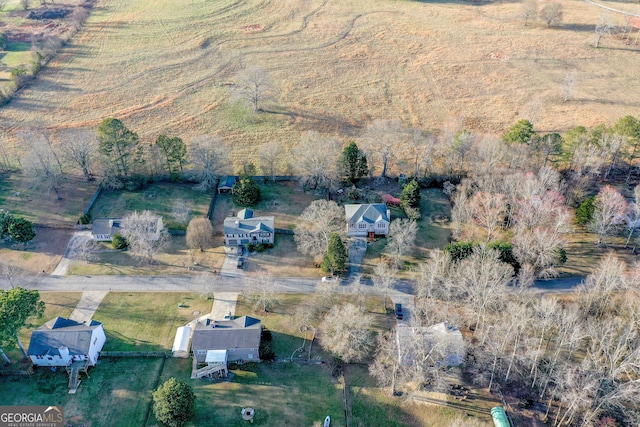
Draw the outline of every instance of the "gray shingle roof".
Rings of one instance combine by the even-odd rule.
[[[387,214],[387,208],[385,204],[345,204],[345,215],[347,222],[352,222],[356,223],[361,222],[374,223],[381,220],[389,222],[389,218]]]
[[[120,218],[101,218],[93,221],[92,231],[92,235],[109,235],[114,236],[120,229]]]
[[[253,218],[253,211],[250,209],[245,208],[245,209],[240,210],[237,215],[238,218],[243,219],[248,219]]]
[[[102,324],[96,321],[91,321],[89,325],[64,318],[56,317],[33,331],[30,342],[28,351],[28,355],[59,355],[59,347],[68,347],[70,355],[83,355],[88,354],[91,342],[91,338],[94,330]]]
[[[237,348],[258,348],[260,343],[261,331],[261,324],[260,320],[247,316],[243,316],[233,320],[214,321],[208,321],[205,323],[197,323],[194,329],[192,340],[192,348],[194,351],[199,349],[214,350],[223,350]]]
[[[238,234],[243,233],[245,234],[253,232],[267,232],[274,233],[274,217],[258,217],[247,219],[241,219],[237,217],[227,217],[224,222],[224,234]]]

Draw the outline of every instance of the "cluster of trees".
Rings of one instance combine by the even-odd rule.
[[[557,26],[561,24],[563,19],[563,11],[562,4],[557,1],[552,1],[546,4],[540,10],[538,7],[538,3],[534,0],[527,0],[522,4],[520,16],[523,20],[525,27],[533,20],[537,19],[548,27]]]
[[[524,405],[537,401],[545,403],[550,422],[554,425],[600,425],[610,417],[620,425],[638,425],[640,413],[636,404],[639,391],[637,380],[640,370],[640,328],[637,321],[640,294],[637,267],[630,269],[613,254],[608,254],[569,298],[539,297],[521,283],[515,288],[509,286],[514,268],[500,260],[499,250],[479,246],[467,257],[455,261],[447,251],[434,251],[430,259],[419,268],[416,308],[412,321],[418,326],[429,326],[441,321],[468,327],[471,338],[466,340],[468,355],[464,368],[478,384],[491,390],[499,384],[503,392],[513,392],[519,396]],[[370,370],[385,386],[393,380],[396,387],[420,387],[426,384],[446,384],[442,379],[447,367],[437,364],[438,349],[429,348],[429,358],[417,357],[414,365],[398,366],[393,336],[380,336],[378,355]]]
[[[15,216],[5,210],[0,209],[0,238],[10,237],[13,241],[25,244],[34,239],[36,234],[35,232],[33,223],[25,218]]]

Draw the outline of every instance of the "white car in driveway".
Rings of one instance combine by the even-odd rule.
[[[334,282],[338,281],[338,277],[334,276],[325,276],[320,280],[323,282]]]

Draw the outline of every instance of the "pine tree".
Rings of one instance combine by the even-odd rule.
[[[334,232],[331,236],[327,253],[322,262],[321,267],[324,272],[333,275],[347,270],[348,256],[346,248],[339,234]]]
[[[420,186],[416,180],[413,180],[407,184],[402,191],[400,199],[401,199],[401,204],[404,209],[407,207],[415,209],[419,209],[421,199],[420,190]]]
[[[361,177],[366,175],[368,171],[368,166],[366,157],[362,151],[357,147],[356,143],[352,141],[343,151],[340,160],[345,174],[352,183],[357,182]]]
[[[234,184],[233,189],[234,199],[236,203],[241,206],[250,206],[256,204],[260,199],[260,190],[257,184],[251,177],[247,176],[242,176],[239,181]]]

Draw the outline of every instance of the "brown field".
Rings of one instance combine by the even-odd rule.
[[[239,155],[249,153],[255,145],[271,140],[295,141],[309,128],[350,139],[375,118],[401,118],[406,125],[435,130],[453,116],[462,116],[469,129],[500,133],[521,117],[531,118],[539,131],[561,131],[579,124],[587,126],[612,122],[625,114],[637,114],[640,86],[633,84],[640,64],[640,47],[608,36],[599,50],[592,47],[595,36],[593,29],[602,10],[584,1],[564,0],[564,23],[558,28],[546,28],[538,22],[525,27],[519,17],[520,2],[465,2],[292,0],[288,2],[258,1],[191,0],[186,2],[159,2],[147,0],[100,0],[86,26],[36,80],[1,111],[0,128],[10,136],[19,128],[40,122],[51,128],[94,127],[105,117],[117,116],[149,143],[161,132],[187,138],[206,133],[220,135]],[[253,116],[231,103],[231,89],[239,70],[256,64],[268,69],[279,91],[276,101],[263,107],[274,112]],[[575,69],[578,75],[573,100],[562,103],[563,82],[568,72]],[[637,5],[617,3],[613,6],[637,13]],[[623,15],[614,15],[615,25],[623,25]]]

